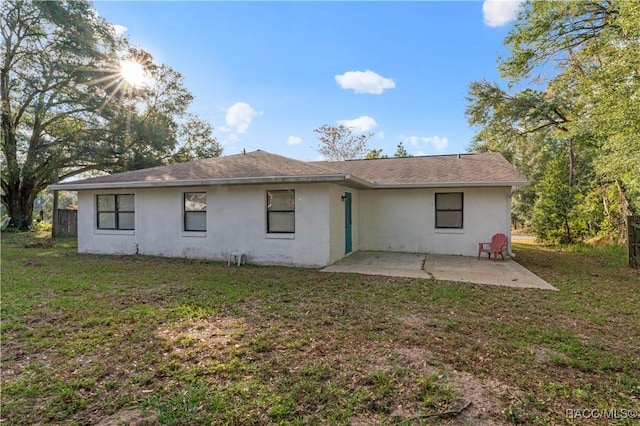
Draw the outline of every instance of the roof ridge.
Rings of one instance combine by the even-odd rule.
[[[430,158],[437,158],[469,156],[492,155],[500,154],[496,152],[484,152],[480,153],[466,152],[464,153],[446,154],[424,155],[415,156],[397,157],[368,158],[362,158],[339,160],[320,160],[312,161],[310,162],[315,164],[320,163],[337,163],[337,164],[349,162],[358,162],[369,161],[382,160],[380,161],[389,160],[400,160]]]
[[[380,160],[394,160],[409,159],[432,158],[441,157],[472,156],[490,154],[496,154],[494,153],[473,153],[465,152],[463,153],[445,154],[423,155],[410,156],[400,157],[389,157],[375,158],[367,159],[369,158],[355,159],[347,159],[342,161],[346,162],[351,161],[357,161]]]
[[[316,168],[324,172],[329,172],[336,175],[336,170],[316,164],[316,162],[312,161],[305,161],[296,159],[282,155],[269,152],[263,150],[257,149],[256,151],[252,151],[246,154],[251,154],[260,153],[281,158],[287,161],[300,163],[309,166]]]

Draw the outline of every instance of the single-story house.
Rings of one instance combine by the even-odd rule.
[[[251,263],[309,266],[326,266],[357,250],[412,252],[475,256],[479,241],[488,241],[492,235],[499,232],[510,235],[510,198],[514,187],[528,184],[526,178],[498,153],[448,155],[362,160],[305,162],[259,150],[252,152],[170,165],[51,185],[49,189],[78,191],[78,250],[83,253],[134,254],[226,260],[231,252],[243,252]]]

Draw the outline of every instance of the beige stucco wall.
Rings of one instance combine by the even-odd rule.
[[[416,252],[473,256],[477,254],[478,241],[489,241],[493,234],[500,232],[510,235],[510,187],[491,188],[404,189],[360,190],[359,221],[360,225],[359,244],[360,250]],[[435,229],[435,192],[464,192],[464,208],[463,229]]]
[[[188,257],[226,260],[230,252],[239,251],[246,253],[250,263],[259,263],[310,266],[321,266],[329,263],[329,206],[329,184],[268,185],[141,189],[125,191],[80,191],[78,225],[79,229],[78,246],[80,252],[91,253],[139,254],[175,257]],[[96,229],[95,194],[135,193],[135,231],[109,231]],[[266,234],[266,194],[267,190],[294,189],[296,198],[295,219],[295,234]],[[207,232],[183,232],[183,192],[207,192]]]

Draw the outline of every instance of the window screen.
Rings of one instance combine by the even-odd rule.
[[[97,229],[127,230],[135,230],[135,219],[134,194],[110,194],[108,195],[97,195]]]
[[[435,193],[435,214],[436,228],[463,228],[463,193]]]
[[[206,211],[207,207],[206,198],[206,193],[201,192],[184,193],[184,231],[206,231]]]
[[[267,233],[295,233],[295,190],[275,190],[273,191],[267,191]]]

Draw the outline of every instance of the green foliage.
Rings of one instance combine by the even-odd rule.
[[[426,407],[437,408],[451,401],[455,393],[454,389],[450,385],[441,383],[444,379],[443,374],[435,373],[422,378],[418,382],[418,396],[420,400]]]
[[[212,126],[186,113],[193,97],[184,86],[182,75],[165,64],[156,64],[149,53],[131,46],[126,39],[117,36],[111,25],[97,15],[88,1],[46,2],[5,0],[0,13],[1,41],[3,48],[0,52],[0,89],[2,137],[1,155],[2,201],[15,227],[26,230],[30,226],[34,200],[41,191],[54,181],[54,174],[59,171],[61,180],[91,171],[118,172],[220,154],[221,149],[212,134]],[[136,61],[144,70],[148,81],[139,85],[128,82],[121,72],[121,64],[124,59]]]
[[[469,89],[467,114],[470,123],[479,129],[471,148],[477,151],[499,151],[530,178],[534,185],[535,196],[519,197],[514,204],[520,221],[526,222],[531,218],[537,233],[551,240],[570,240],[604,234],[618,240],[624,239],[624,218],[640,208],[640,108],[637,98],[640,91],[639,65],[640,47],[640,3],[621,0],[612,0],[607,2],[589,1],[573,2],[525,1],[514,27],[504,40],[510,55],[499,59],[499,70],[508,83],[508,90],[485,80],[472,83]],[[568,188],[556,188],[551,183],[562,175],[557,163],[549,165],[549,151],[568,159],[564,166]],[[566,203],[560,201],[563,191],[570,193],[572,202],[579,207],[567,210]],[[545,177],[546,169],[553,170],[553,176]],[[513,87],[524,87],[521,91],[513,91]],[[597,207],[597,195],[602,207]],[[538,209],[531,209],[534,202]]]
[[[578,208],[582,203],[584,198],[582,194],[578,192],[580,186],[576,185],[570,186],[566,175],[567,161],[566,157],[555,157],[547,162],[543,177],[536,185],[535,189],[539,196],[534,203],[532,224],[537,238],[542,241],[555,244],[560,243],[564,244],[573,242],[582,238],[585,234],[587,226],[586,221],[579,213],[585,211]]]
[[[48,233],[50,234],[52,230],[52,224],[46,222],[38,219],[38,220],[34,221],[31,227],[31,231],[37,233],[37,234]]]
[[[365,159],[370,159],[387,158],[387,156],[381,154],[383,150],[384,149],[372,149],[365,155]]]
[[[394,153],[394,157],[398,158],[407,157],[411,157],[411,155],[409,155],[406,149],[403,144],[403,142],[399,142],[397,146],[396,152]]]

